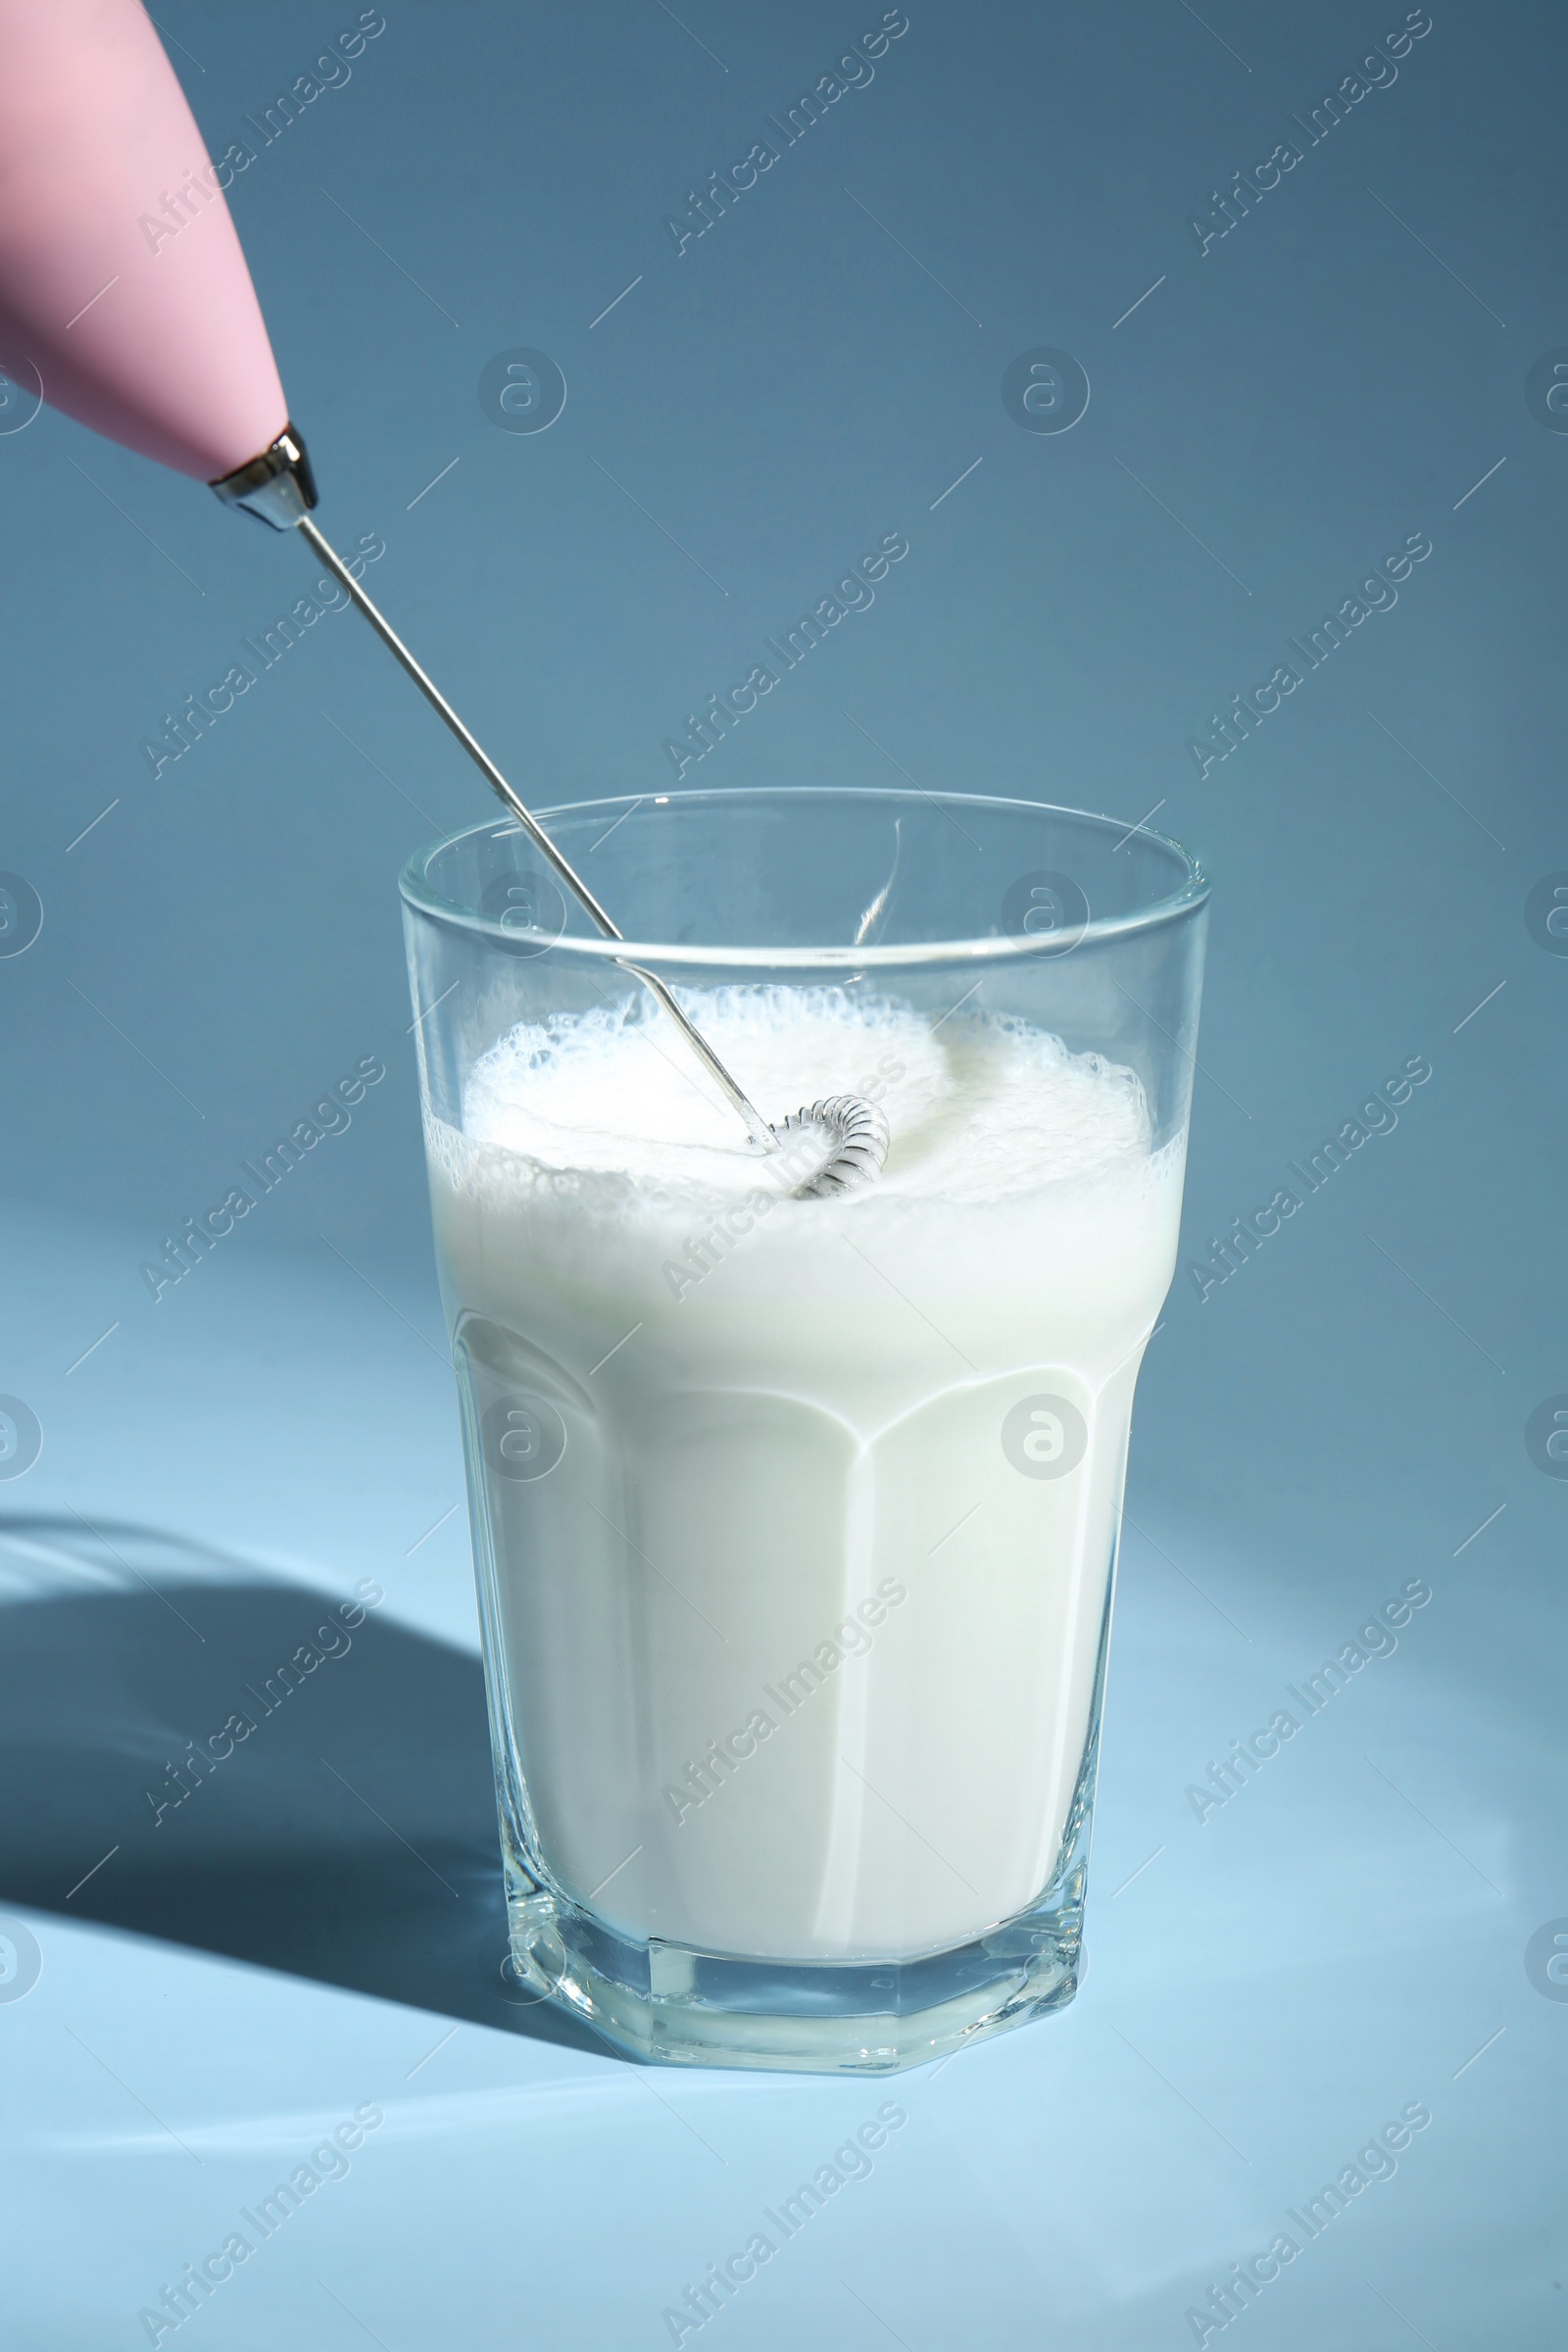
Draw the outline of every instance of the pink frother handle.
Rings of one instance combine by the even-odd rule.
[[[206,146],[153,25],[137,0],[0,0],[0,361],[19,383],[90,427],[188,475],[210,482],[254,460],[282,434],[288,416],[284,394],[239,240],[209,167]]]

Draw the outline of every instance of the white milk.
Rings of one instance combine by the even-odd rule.
[[[883,1179],[846,1201],[793,1200],[652,1005],[514,1030],[475,1064],[466,1092],[466,1135],[432,1122],[429,1149],[438,1258],[486,1465],[475,1479],[498,1563],[489,1622],[499,1703],[510,1719],[542,1851],[560,1886],[622,1935],[776,1959],[909,1957],[958,1944],[1028,1905],[1051,1880],[1085,1748],[1137,1366],[1175,1266],[1183,1144],[1150,1153],[1148,1110],[1136,1076],[1010,1021],[925,1018],[827,989],[692,992],[688,1009],[769,1118],[842,1090],[880,1097],[894,1136]]]

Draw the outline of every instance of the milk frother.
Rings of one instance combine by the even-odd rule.
[[[0,365],[19,384],[106,436],[211,486],[223,502],[279,530],[297,530],[343,588],[604,936],[624,937],[312,520],[318,495],[304,441],[291,420],[268,333],[223,193],[234,167],[212,164],[186,100],[141,0],[0,0]],[[820,1136],[823,1160],[794,1191],[828,1198],[873,1181],[885,1158],[889,1132],[881,1111],[859,1096],[839,1096],[804,1107],[776,1126],[766,1122],[659,976],[626,957],[616,959],[650,991],[742,1119],[754,1148],[776,1152],[785,1133]]]

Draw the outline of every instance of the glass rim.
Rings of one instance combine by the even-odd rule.
[[[427,868],[442,852],[479,836],[527,838],[514,818],[506,815],[464,826],[413,853],[398,878],[405,905],[432,921],[511,947],[535,939],[546,948],[618,963],[634,957],[657,965],[801,970],[885,969],[913,964],[988,962],[1019,956],[1062,961],[1065,952],[1050,933],[1034,936],[1007,935],[877,946],[717,946],[553,934],[507,922],[441,896],[429,884]],[[663,794],[619,794],[529,810],[547,834],[559,819],[607,816],[617,823],[640,806],[730,805],[788,800],[924,802],[948,813],[965,809],[1066,818],[1097,831],[1119,834],[1113,852],[1137,833],[1178,858],[1186,876],[1179,888],[1124,914],[1089,919],[1067,952],[1126,938],[1180,920],[1204,905],[1211,885],[1199,860],[1177,841],[1140,821],[1129,824],[1102,813],[1011,796],[877,787],[818,785],[706,787]]]

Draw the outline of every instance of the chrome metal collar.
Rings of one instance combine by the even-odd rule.
[[[305,443],[291,422],[265,452],[210,485],[221,502],[241,510],[280,531],[295,527],[318,503],[318,492]]]

